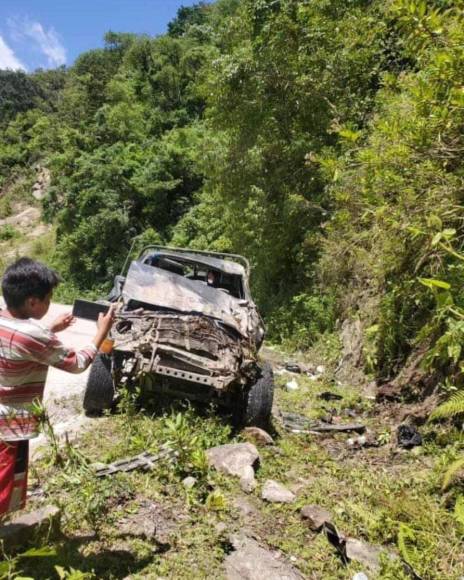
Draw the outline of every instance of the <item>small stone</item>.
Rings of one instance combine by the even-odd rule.
[[[369,580],[368,576],[363,572],[358,572],[353,576],[352,580]]]
[[[380,568],[380,554],[382,553],[382,549],[378,546],[374,546],[356,539],[351,538],[347,538],[346,543],[346,555],[348,559],[356,561],[366,566],[371,570],[377,572]]]
[[[186,489],[190,489],[194,487],[197,481],[197,479],[192,476],[187,476],[182,482],[184,486]]]
[[[224,523],[224,522],[220,522],[216,524],[215,527],[216,532],[220,535],[224,533],[228,528],[227,524]]]
[[[264,430],[258,427],[246,427],[243,432],[246,437],[251,439],[258,445],[273,445],[274,441],[270,434]]]
[[[332,517],[331,513],[327,510],[317,505],[307,505],[302,508],[300,513],[302,517],[307,523],[311,530],[316,531],[320,531],[323,525],[327,522],[332,522]]]
[[[3,542],[4,549],[8,551],[25,546],[31,542],[36,540],[41,536],[51,539],[58,536],[60,532],[60,527],[61,511],[55,506],[46,506],[35,511],[14,517],[9,521],[0,526],[0,542]]]
[[[316,368],[316,372],[319,374],[324,374],[326,369],[325,368],[323,365],[318,365]]]
[[[225,571],[225,579],[231,580],[303,580],[303,576],[290,564],[286,562],[280,555],[272,552],[261,547],[255,539],[244,537],[246,536],[232,536],[231,541],[234,551],[227,555],[224,561]]]
[[[240,477],[249,474],[248,466],[254,467],[259,462],[260,456],[255,446],[250,443],[241,443],[237,444],[228,444],[208,449],[206,452],[208,463],[214,467],[219,471],[226,474]]]
[[[286,383],[286,389],[290,391],[294,391],[299,389],[299,387],[297,381],[294,379],[292,379],[292,380]]]
[[[268,480],[264,483],[261,495],[262,499],[272,503],[293,503],[296,498],[295,494],[281,484],[273,480]]]
[[[253,468],[252,466],[245,467],[242,475],[240,479],[240,486],[242,490],[246,493],[251,493],[255,489],[257,485]]]

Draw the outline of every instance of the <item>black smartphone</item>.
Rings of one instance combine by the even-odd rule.
[[[100,313],[107,313],[110,307],[108,304],[102,304],[85,300],[77,299],[74,302],[72,314],[76,317],[94,321],[97,321]]]

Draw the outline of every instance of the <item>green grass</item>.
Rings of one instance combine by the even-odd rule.
[[[238,481],[209,470],[205,461],[204,450],[217,444],[242,440],[240,433],[233,434],[227,422],[211,412],[177,406],[173,409],[138,412],[130,395],[122,401],[119,415],[108,416],[96,421],[75,446],[61,451],[62,467],[53,466],[54,455],[45,456],[34,466],[32,479],[44,488],[47,502],[59,504],[64,513],[63,540],[53,544],[56,556],[23,559],[15,566],[26,576],[37,578],[58,578],[55,566],[78,570],[88,576],[67,576],[71,578],[164,578],[223,578],[223,561],[230,549],[228,538],[231,532],[241,531],[259,539],[262,545],[281,552],[307,578],[347,579],[363,568],[371,578],[400,579],[404,576],[399,562],[385,560],[377,577],[355,562],[345,567],[324,535],[312,533],[300,518],[299,511],[304,504],[314,503],[330,509],[339,530],[348,535],[386,548],[402,556],[423,579],[457,579],[464,574],[463,531],[454,517],[450,496],[443,496],[440,487],[441,470],[462,449],[463,441],[455,436],[448,442],[444,430],[436,437],[431,427],[424,429],[426,442],[419,452],[398,452],[392,444],[356,450],[346,444],[349,435],[321,436],[289,434],[277,422],[274,447],[260,448],[261,466],[257,473],[258,488],[247,497],[240,491]],[[355,410],[358,420],[365,423],[374,434],[380,436],[391,428],[383,415],[378,414],[371,401],[363,399],[355,388],[335,386],[332,381],[314,381],[298,376],[299,391],[288,392],[281,387],[289,377],[278,376],[277,400],[279,408],[317,418],[330,411],[348,421],[354,420],[343,415],[347,408]],[[152,540],[120,535],[121,521],[134,515],[144,501],[152,502],[170,514],[174,526],[169,549],[161,549]],[[101,480],[96,479],[89,463],[108,462],[147,450],[155,452],[167,440],[178,453],[178,463],[162,462],[154,471],[128,473]],[[279,480],[297,493],[296,503],[287,505],[265,504],[260,497],[261,484],[268,478]],[[243,497],[256,507],[256,514],[244,517],[235,505],[235,499]],[[317,394],[330,389],[344,395],[342,401],[323,402]],[[198,481],[193,489],[187,491],[181,481],[187,475],[194,475]]]

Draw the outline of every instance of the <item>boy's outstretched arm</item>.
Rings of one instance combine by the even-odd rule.
[[[86,370],[88,366],[92,363],[100,346],[105,339],[113,323],[114,317],[114,304],[106,314],[100,314],[97,323],[97,332],[91,344],[79,350],[65,346],[53,333],[44,351],[40,355],[40,362],[47,365],[72,373],[80,373]]]

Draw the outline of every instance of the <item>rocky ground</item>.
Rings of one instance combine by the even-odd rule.
[[[123,393],[117,413],[87,422],[77,441],[58,448],[52,444],[33,465],[30,509],[52,504],[62,509],[62,533],[45,543],[51,551],[40,558],[19,558],[14,568],[33,578],[162,578],[289,579],[460,578],[464,573],[461,529],[453,516],[451,493],[441,494],[442,467],[453,458],[453,448],[438,427],[422,425],[398,436],[398,423],[414,424],[419,414],[413,407],[375,403],[371,390],[337,382],[332,369],[323,359],[287,364],[295,358],[267,348],[265,354],[272,362],[277,382],[273,423],[266,433],[253,428],[235,433],[228,418],[210,410],[145,401],[141,411],[130,393]],[[78,408],[78,396],[74,406],[65,402],[64,409]]]

